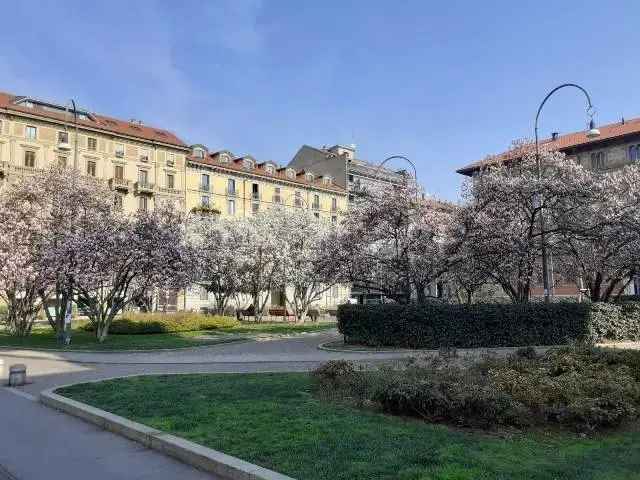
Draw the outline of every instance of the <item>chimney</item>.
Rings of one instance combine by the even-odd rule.
[[[558,139],[559,133],[557,132],[552,132],[551,137],[551,139],[552,141],[556,141]]]

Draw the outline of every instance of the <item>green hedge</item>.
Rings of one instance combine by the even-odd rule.
[[[618,304],[560,302],[562,303],[494,304],[458,305],[439,303],[418,304],[350,305],[341,305],[338,310],[338,329],[344,336],[346,343],[373,346],[390,346],[410,348],[427,348],[454,347],[465,348],[564,344],[576,341],[598,342],[605,340],[640,340],[640,302],[629,302]]]
[[[153,313],[149,314],[141,313],[126,313],[121,317],[114,320],[109,329],[109,334],[147,334],[170,333],[205,330],[213,330],[223,328],[230,328],[240,324],[234,317],[208,316],[196,313],[184,312],[171,314],[165,314]],[[93,331],[93,324],[89,323],[84,326],[84,330]]]

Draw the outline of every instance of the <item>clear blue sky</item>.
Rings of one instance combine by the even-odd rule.
[[[127,119],[132,117],[176,132],[187,141],[286,163],[303,143],[319,146],[337,143],[356,143],[361,157],[376,162],[392,154],[405,154],[417,163],[419,179],[430,193],[455,200],[460,181],[455,168],[506,148],[514,138],[532,137],[534,110],[549,89],[568,80],[582,84],[592,93],[600,124],[640,115],[640,1],[504,1],[333,1],[289,0],[53,2],[35,1],[5,4],[0,35],[0,90],[64,101],[70,97],[91,110]],[[541,132],[578,130],[585,126],[584,102],[577,91],[566,91],[556,96],[542,115]]]

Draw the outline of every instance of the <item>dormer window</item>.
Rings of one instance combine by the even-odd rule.
[[[230,159],[230,157],[226,154],[221,154],[219,157],[220,162],[223,163],[228,163]]]
[[[324,176],[323,179],[323,184],[326,185],[331,185],[332,183],[332,177],[328,176]]]
[[[267,165],[265,169],[266,173],[270,175],[273,175],[274,173],[274,169],[273,165]]]
[[[253,161],[250,159],[244,159],[243,162],[243,166],[244,168],[249,170],[253,169]]]
[[[204,158],[204,150],[201,148],[194,148],[193,153],[193,154],[196,158],[200,158],[200,159]]]
[[[314,174],[309,172],[305,174],[306,181],[313,182],[314,178]]]
[[[286,173],[286,175],[288,178],[295,179],[296,175],[296,171],[295,170],[291,168],[287,168]]]

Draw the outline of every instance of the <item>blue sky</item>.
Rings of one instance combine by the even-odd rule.
[[[55,2],[34,0],[5,6],[5,20],[0,31],[0,90],[61,101],[72,98],[93,111],[128,119],[133,118],[175,131],[186,141],[286,164],[301,144],[357,143],[360,157],[377,162],[392,154],[405,154],[417,164],[419,180],[433,195],[455,200],[461,179],[455,168],[506,148],[515,139],[532,136],[536,107],[548,90],[563,82],[579,82],[591,92],[600,124],[640,115],[640,64],[637,45],[640,37],[640,1],[520,1],[336,1],[288,0]],[[575,90],[558,93],[542,114],[541,133],[576,131],[585,127],[584,99]]]

